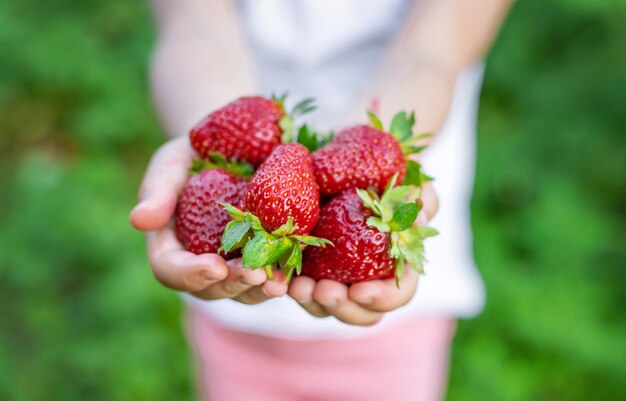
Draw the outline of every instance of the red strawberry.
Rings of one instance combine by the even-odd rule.
[[[190,140],[192,146],[202,158],[206,158],[213,152],[218,152],[222,154],[228,159],[245,161],[255,166],[260,165],[280,142],[283,134],[290,135],[292,128],[292,119],[297,115],[312,110],[312,100],[306,100],[298,104],[290,115],[286,114],[283,103],[285,97],[269,99],[258,96],[240,98],[217,110],[207,116],[190,131]]]
[[[393,259],[389,253],[390,245],[390,234],[381,232],[374,228],[367,225],[367,219],[372,215],[372,211],[364,207],[361,199],[354,188],[342,192],[329,203],[322,208],[319,221],[312,233],[313,235],[329,239],[335,246],[324,249],[312,248],[304,250],[303,269],[302,274],[318,280],[329,279],[345,283],[349,283],[393,277],[395,264]]]
[[[316,180],[320,186],[321,194],[335,194],[352,187],[364,189],[374,185],[381,192],[394,174],[399,173],[401,180],[404,176],[406,167],[406,161],[399,143],[393,136],[385,132],[367,125],[360,125],[343,130],[330,142],[313,153]]]
[[[411,130],[414,123],[414,116],[407,117],[406,113],[401,112],[394,117],[390,129],[391,134],[383,131],[382,125],[376,116],[370,113],[373,126],[361,125],[348,128],[340,132],[327,144],[312,153],[315,170],[315,175],[322,195],[329,195],[336,194],[346,189],[354,187],[362,189],[374,187],[380,194],[394,175],[397,174],[401,182],[406,174],[407,162],[404,154],[420,151],[423,147],[412,147],[401,143],[414,140]]]
[[[414,201],[419,192],[415,186],[401,186],[393,188],[397,175],[391,181],[383,197],[379,199],[375,193],[352,188],[342,192],[322,208],[319,221],[311,234],[328,239],[335,246],[324,248],[307,248],[304,252],[302,274],[318,280],[329,279],[347,284],[378,279],[399,278],[404,274],[405,262],[421,273],[423,261],[423,239],[437,232],[427,227],[412,227],[422,204]]]
[[[189,179],[179,198],[176,211],[176,233],[179,240],[187,250],[196,254],[209,253],[216,253],[221,244],[221,237],[228,222],[232,219],[223,208],[219,202],[226,202],[236,205],[242,205],[243,195],[248,184],[247,179],[236,175],[222,168],[213,168],[202,171]],[[226,259],[231,259],[238,256],[238,252],[225,254]]]
[[[256,171],[245,194],[244,205],[245,210],[256,216],[267,231],[274,231],[287,222],[289,217],[293,218],[293,223],[296,227],[292,234],[306,234],[314,227],[319,215],[319,190],[314,177],[311,156],[308,150],[300,144],[291,143],[279,145],[270,156]]]
[[[311,156],[308,150],[299,143],[280,144],[257,170],[250,182],[244,198],[244,212],[230,205],[225,205],[226,209],[235,220],[226,230],[222,239],[223,247],[227,252],[243,247],[243,267],[259,268],[268,266],[278,262],[289,278],[294,270],[300,271],[301,255],[300,243],[309,245],[324,246],[327,241],[305,235],[314,227],[319,215],[319,190],[314,178]]]

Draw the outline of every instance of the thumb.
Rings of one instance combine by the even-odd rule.
[[[167,143],[156,152],[151,161],[142,182],[140,192],[140,201],[133,209],[130,214],[130,222],[137,229],[141,231],[149,231],[159,229],[166,225],[174,213],[179,192],[184,186],[188,178],[188,171],[193,156],[193,152],[186,138],[178,138]]]

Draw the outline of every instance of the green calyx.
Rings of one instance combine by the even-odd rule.
[[[394,136],[398,140],[405,155],[409,155],[418,153],[425,149],[428,146],[417,146],[412,143],[423,140],[432,136],[430,133],[423,133],[416,136],[412,131],[416,121],[414,111],[409,114],[403,111],[402,111],[395,114],[391,122],[388,132]],[[381,121],[377,115],[371,111],[367,111],[367,114],[373,127],[385,131],[384,127]]]
[[[324,132],[315,130],[311,128],[304,124],[299,129],[297,138],[297,142],[305,146],[308,150],[312,152],[318,149],[323,146],[327,143],[334,137],[335,133],[331,131],[332,132]]]
[[[192,166],[190,169],[190,175],[196,175],[201,171],[207,169],[220,168],[224,169],[233,174],[239,176],[249,178],[253,175],[254,169],[251,165],[245,162],[239,162],[235,160],[231,161],[228,161],[225,156],[218,152],[210,152],[208,160],[196,159],[192,161]]]
[[[416,135],[412,132],[416,121],[414,111],[409,114],[403,111],[396,113],[390,125],[388,132],[395,137],[398,141],[407,160],[406,164],[406,174],[402,185],[411,185],[420,186],[425,182],[431,181],[434,179],[424,174],[420,164],[417,162],[408,158],[408,156],[419,153],[428,147],[425,145],[416,145],[413,143],[422,141],[432,136],[429,132]],[[373,127],[384,131],[383,124],[376,114],[371,111],[366,111]]]
[[[329,240],[306,235],[296,235],[292,233],[298,228],[293,223],[293,218],[289,217],[286,223],[270,233],[265,230],[257,217],[248,212],[244,212],[227,203],[221,203],[224,208],[233,219],[227,225],[222,238],[222,245],[218,251],[223,252],[230,252],[242,248],[243,264],[244,268],[258,269],[263,267],[268,274],[268,278],[273,279],[272,268],[277,265],[285,274],[287,283],[289,282],[294,272],[300,274],[302,266],[302,247],[307,246],[319,246],[334,245]]]
[[[289,143],[294,141],[294,134],[299,128],[294,121],[299,117],[316,109],[317,106],[314,103],[314,99],[310,98],[305,99],[295,105],[291,111],[286,110],[285,104],[287,97],[287,93],[285,93],[280,96],[272,95],[272,100],[280,106],[285,114],[279,121],[279,125],[283,133],[281,139],[283,143]]]
[[[389,182],[381,198],[373,191],[357,189],[357,194],[361,199],[364,206],[373,212],[373,216],[369,217],[367,221],[368,225],[382,232],[390,233],[391,244],[390,255],[395,261],[395,275],[397,285],[404,274],[406,265],[423,274],[424,254],[423,239],[439,234],[435,229],[423,226],[415,226],[414,224],[423,205],[420,198],[422,189],[414,185],[402,185],[396,186],[397,178],[397,173]]]
[[[286,93],[279,97],[273,94],[272,100],[281,106],[286,115],[279,121],[279,125],[283,133],[281,139],[282,143],[288,143],[295,142],[304,145],[308,150],[312,152],[329,142],[334,136],[334,132],[324,132],[313,129],[306,124],[300,126],[296,125],[294,121],[299,117],[316,109],[317,107],[314,103],[314,99],[310,98],[305,99],[294,106],[294,108],[289,112],[286,110],[285,105],[287,95]]]
[[[406,166],[406,173],[403,181],[403,185],[407,185],[420,186],[424,183],[431,181],[434,179],[424,173],[420,163],[411,159],[407,159]]]

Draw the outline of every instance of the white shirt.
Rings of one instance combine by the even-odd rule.
[[[384,329],[410,317],[435,314],[469,318],[478,313],[484,304],[484,287],[473,261],[469,206],[473,183],[475,144],[475,121],[483,67],[479,64],[464,72],[458,79],[450,112],[443,128],[421,159],[426,171],[435,178],[434,186],[440,197],[439,211],[430,224],[441,234],[426,241],[426,274],[421,277],[416,295],[408,305],[387,314],[381,323],[371,328],[349,326],[332,318],[318,319],[305,312],[297,303],[287,296],[252,306],[240,304],[231,300],[202,301],[186,295],[187,300],[223,324],[238,330],[288,338],[313,338],[368,334]],[[259,83],[264,93],[280,93],[287,90],[292,99],[315,97],[319,108],[313,117],[318,128],[339,119],[370,81],[387,47],[402,26],[412,2],[403,0],[244,0],[239,2],[239,10],[256,63]]]

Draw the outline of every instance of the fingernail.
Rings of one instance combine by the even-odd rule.
[[[215,281],[222,280],[226,278],[225,276],[223,277],[215,272],[210,270],[206,271],[203,273],[205,280],[210,281]]]
[[[305,298],[307,299],[299,300],[298,303],[299,303],[306,306],[306,305],[310,305],[312,303],[312,299],[310,298]]]
[[[266,297],[270,298],[274,297],[263,287],[261,288],[262,292]]]
[[[150,199],[146,199],[142,200],[132,209],[131,214],[136,211],[141,209],[145,209],[149,204],[150,203]]]

